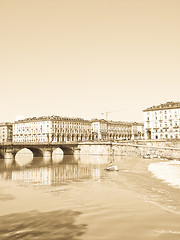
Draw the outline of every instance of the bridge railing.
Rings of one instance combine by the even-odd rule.
[[[44,146],[49,145],[74,145],[79,143],[77,142],[3,142],[5,143],[0,143],[0,146],[10,146],[17,145],[15,146],[19,145],[20,146],[29,145],[33,146],[40,145]]]

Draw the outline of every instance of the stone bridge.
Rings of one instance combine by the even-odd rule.
[[[3,144],[0,144],[0,158],[4,160],[7,165],[11,164],[15,159],[16,154],[21,150],[24,149],[28,149],[33,153],[33,157],[42,157],[46,159],[51,159],[53,151],[58,148],[62,149],[64,155],[74,155],[74,154],[78,148],[78,144],[76,143],[62,143],[64,144],[56,143],[7,143]]]
[[[15,157],[18,152],[22,149],[26,148],[32,151],[34,157],[42,157],[48,161],[52,160],[52,154],[54,150],[58,148],[62,149],[64,155],[86,155],[90,154],[95,155],[122,155],[137,154],[138,156],[142,156],[147,154],[158,155],[163,158],[176,159],[180,160],[180,141],[175,143],[171,142],[149,141],[135,141],[137,142],[129,141],[119,142],[93,142],[59,143],[16,143],[12,143],[0,144],[0,158],[4,159],[6,165],[10,165],[15,161]]]
[[[48,161],[52,158],[52,154],[55,149],[60,148],[63,152],[64,155],[78,155],[83,154],[81,155],[91,154],[106,155],[110,155],[112,152],[112,143],[107,142],[103,143],[99,142],[82,142],[56,143],[50,142],[52,143],[31,143],[33,142],[27,143],[28,142],[22,143],[18,143],[10,142],[12,143],[8,143],[0,144],[0,158],[4,160],[6,165],[10,165],[14,162],[16,154],[21,150],[24,149],[28,149],[33,153],[33,157],[42,157],[46,160]]]

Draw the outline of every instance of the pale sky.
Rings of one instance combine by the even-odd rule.
[[[71,117],[80,117],[88,119],[101,117],[101,112],[116,111],[109,114],[109,119],[124,121],[143,121],[143,109],[169,101],[180,101],[179,93],[180,85],[180,0],[174,0],[0,0],[0,93],[1,107],[0,122],[7,121],[14,121],[17,116],[31,117],[35,116],[56,115]]]

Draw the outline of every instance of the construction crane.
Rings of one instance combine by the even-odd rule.
[[[120,109],[112,111],[102,112],[101,114],[102,116],[105,115],[105,120],[108,121],[108,115],[111,113],[121,111],[126,110],[126,108],[122,109]]]

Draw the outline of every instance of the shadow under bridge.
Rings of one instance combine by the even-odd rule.
[[[69,146],[61,145],[57,147],[59,148],[63,151],[64,155],[74,155],[74,152],[76,148],[72,146]]]
[[[44,156],[46,151],[48,151],[52,153],[57,149],[61,149],[62,150],[64,155],[74,155],[74,152],[75,148],[73,147],[68,146],[64,146],[48,147],[33,147],[27,146],[24,148],[19,149],[19,151],[16,151],[16,153],[23,149],[27,149],[31,151],[33,153],[33,157],[42,157]]]

